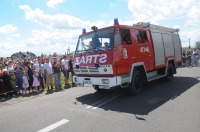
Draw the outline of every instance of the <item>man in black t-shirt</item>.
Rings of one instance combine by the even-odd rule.
[[[70,73],[71,71],[72,77],[73,80],[73,76],[75,75],[73,68],[73,56],[70,56],[69,65],[70,69],[69,67],[69,71]],[[75,84],[72,79],[72,85],[75,86]]]
[[[58,88],[62,89],[61,80],[61,63],[58,61],[56,57],[55,56],[53,66],[54,76],[54,80],[55,90],[60,89]]]
[[[73,63],[73,56],[70,56],[69,65],[69,72],[73,73],[72,74],[72,76],[74,76]]]

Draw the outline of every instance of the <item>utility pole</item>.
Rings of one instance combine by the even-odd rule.
[[[190,37],[189,39],[189,45],[188,49],[191,49],[190,41]]]
[[[68,47],[67,52],[68,56],[70,53],[70,48]]]

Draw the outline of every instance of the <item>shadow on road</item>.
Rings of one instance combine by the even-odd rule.
[[[108,96],[110,96],[114,93],[123,93],[117,98],[116,98],[107,104],[100,106],[100,109],[104,109],[105,110],[121,112],[134,114],[137,119],[140,120],[146,120],[137,116],[138,115],[148,115],[148,113],[159,107],[169,100],[173,100],[178,97],[182,95],[185,91],[189,90],[193,86],[199,82],[196,78],[186,77],[174,77],[172,81],[168,82],[164,82],[159,80],[146,84],[143,89],[142,93],[136,96],[131,96],[127,93],[126,93],[124,89],[120,89],[112,90],[101,92],[96,92],[92,94],[83,95],[83,96],[76,98],[77,102],[79,102],[83,104],[91,105],[96,101],[100,100]]]

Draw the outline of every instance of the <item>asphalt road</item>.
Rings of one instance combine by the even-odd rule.
[[[179,68],[177,73],[171,82],[155,81],[145,85],[141,95],[131,97],[127,94],[124,89],[118,89],[101,92],[97,92],[90,86],[80,87],[76,87],[47,95],[43,95],[19,98],[14,98],[5,102],[0,102],[0,132],[45,132],[49,131],[60,132],[199,132],[200,130],[200,67],[196,68]]]

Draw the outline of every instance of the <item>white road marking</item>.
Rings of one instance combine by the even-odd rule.
[[[92,109],[96,109],[101,106],[102,106],[112,100],[119,96],[121,94],[117,94],[119,95],[116,95],[113,97],[98,105],[92,108]]]
[[[91,108],[96,105],[108,99],[114,95],[116,94],[112,94],[112,95],[106,98],[100,100],[91,105],[90,105],[85,108]]]
[[[66,123],[70,121],[66,119],[63,119],[59,121],[43,129],[38,131],[39,132],[48,132]]]
[[[98,101],[95,103],[86,107],[88,110],[90,108],[94,110],[95,109],[96,109],[101,106],[102,106],[110,101],[114,99],[120,95],[122,94],[120,93],[118,94],[113,94],[110,96]]]

